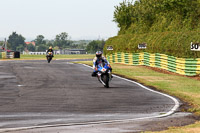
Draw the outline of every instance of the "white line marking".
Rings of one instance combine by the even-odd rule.
[[[18,85],[18,87],[23,87],[25,85]]]
[[[68,62],[65,64],[73,64],[75,63]]]
[[[171,115],[178,109],[180,105],[177,99],[169,95],[150,89],[147,87],[141,84],[131,80],[123,78],[113,74],[114,77],[119,78],[123,80],[125,80],[132,83],[136,84],[141,87],[147,90],[164,96],[169,98],[173,100],[175,104],[173,108],[168,112],[164,114],[156,116],[145,117],[132,119],[117,120],[105,121],[92,122],[80,123],[61,124],[53,125],[37,126],[28,127],[14,128],[0,129],[0,132],[5,132],[21,130],[28,130],[38,128],[44,128],[53,127],[70,126],[75,126],[84,125],[101,124],[118,123],[122,123],[127,122],[139,120],[149,119],[158,118],[166,117]],[[91,68],[93,67],[83,64],[81,65]]]
[[[173,100],[175,104],[173,108],[168,112],[165,114],[153,117],[154,118],[164,117],[168,116],[172,114],[179,108],[180,104],[177,99],[169,95],[156,91],[149,88],[137,82],[124,78],[118,76],[113,74],[113,76],[123,80],[125,80],[132,83],[136,84],[141,87],[149,91],[162,95],[169,98]],[[87,67],[92,68],[91,66],[85,64],[81,64]],[[150,117],[147,117],[144,119],[148,118]]]

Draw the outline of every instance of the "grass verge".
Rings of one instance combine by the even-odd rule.
[[[75,54],[77,55],[54,55],[54,58],[52,59],[93,59],[94,57],[94,55],[86,54],[81,55]],[[20,55],[20,58],[18,58],[20,59],[16,58],[14,60],[46,60],[46,55]],[[4,60],[10,60],[10,59],[1,59]],[[14,59],[11,59],[12,61]]]
[[[188,103],[188,104],[192,107],[187,110],[183,110],[181,111],[186,111],[194,113],[199,116],[200,116],[200,81],[186,77],[183,76],[173,75],[157,72],[155,71],[142,66],[133,66],[118,64],[111,64],[113,71],[114,74],[122,75],[123,76],[130,79],[136,80],[141,83],[147,86],[151,86],[162,92],[172,95]],[[200,122],[195,122],[197,123],[188,126],[182,127],[177,127],[169,128],[169,130],[163,131],[160,133],[169,133],[173,132],[173,133],[194,132],[200,132]],[[92,61],[81,61],[83,62],[78,62],[80,63],[89,64],[87,65],[92,65]]]

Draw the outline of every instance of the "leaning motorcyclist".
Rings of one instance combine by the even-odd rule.
[[[94,72],[93,70],[92,76],[95,77],[96,76],[98,71],[97,70],[98,63],[99,64],[103,62],[107,63],[110,68],[111,73],[112,71],[112,69],[109,63],[105,57],[103,55],[102,57],[102,52],[101,51],[97,51],[96,54],[95,58],[93,60],[93,66]]]
[[[52,57],[54,57],[54,52],[51,46],[50,46],[46,53],[47,53],[48,56],[48,52],[52,52]]]

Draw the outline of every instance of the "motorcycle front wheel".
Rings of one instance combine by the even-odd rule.
[[[51,57],[47,57],[48,63],[50,63],[51,59]]]
[[[109,76],[107,74],[103,74],[105,75],[102,75],[102,81],[105,83],[104,87],[109,88]]]

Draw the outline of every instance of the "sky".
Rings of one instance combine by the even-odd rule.
[[[0,0],[1,5],[0,12],[1,21],[0,22],[0,38],[6,38],[14,32],[22,35],[28,40],[35,39],[37,35],[43,35],[47,39],[54,39],[56,35],[62,32],[67,32],[72,40],[88,39],[92,40],[97,39],[106,39],[113,36],[116,36],[119,29],[118,28],[116,23],[112,21],[115,9],[114,6],[119,5],[120,2],[123,2],[123,0]]]

